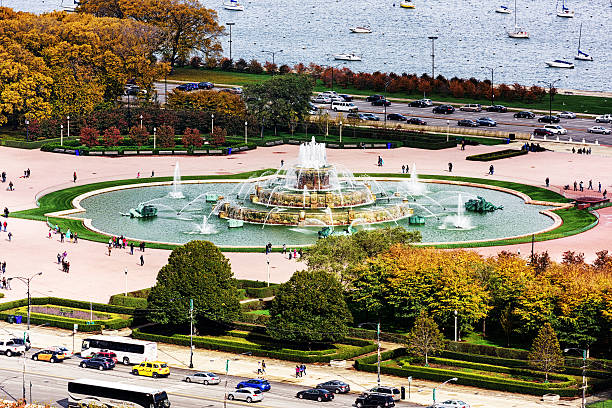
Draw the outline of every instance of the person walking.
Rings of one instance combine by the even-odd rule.
[[[134,253],[134,243],[132,242],[130,242],[130,255],[133,255]]]
[[[606,197],[607,195],[607,189],[604,189],[603,196],[604,199],[608,198]]]
[[[5,220],[3,224],[4,230],[5,233],[7,230],[7,223]]]
[[[601,193],[601,182],[599,182],[598,185],[598,192]]]
[[[11,180],[9,183],[9,191],[13,191],[13,183]]]
[[[452,172],[453,165],[450,161],[448,164],[448,165],[449,172]]]
[[[584,191],[583,186],[583,181],[580,181],[579,186],[581,192],[582,192]]]
[[[286,254],[287,250],[286,248],[286,244],[283,244],[282,251],[283,254]]]
[[[64,234],[62,231],[60,234],[60,242],[63,243],[64,241]]]
[[[306,366],[307,365],[303,364],[301,366],[301,371],[304,377],[305,375],[306,377]]]
[[[11,242],[12,237],[12,233],[10,232],[8,232],[8,241]]]
[[[73,234],[74,242],[76,245],[78,242],[78,235],[76,232]]]
[[[112,246],[110,244],[108,247],[108,255],[110,258],[112,250]]]
[[[406,173],[405,172],[405,165],[402,165],[402,174]]]
[[[73,176],[73,182],[76,183],[77,179],[77,173],[78,172],[74,171]]]
[[[265,374],[266,374],[266,365],[265,360],[262,359],[261,364],[262,373]]]
[[[575,191],[577,191],[577,183],[575,180],[573,184],[574,190]]]
[[[546,177],[545,181],[546,187],[549,187],[549,183],[550,181],[548,177]]]
[[[589,180],[589,183],[587,189],[589,190],[593,190],[593,185],[592,180],[593,179]]]
[[[489,170],[489,175],[493,175],[494,173],[494,166],[492,165],[490,165]]]
[[[141,255],[140,258],[140,265],[143,266],[144,266],[144,255]]]
[[[262,373],[262,366],[261,361],[258,361],[257,375],[261,375]]]
[[[61,255],[59,252],[57,255],[57,260],[58,266],[61,262]]]
[[[295,368],[295,377],[298,378],[300,374],[300,369],[299,365],[296,365]]]

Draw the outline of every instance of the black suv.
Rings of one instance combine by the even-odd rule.
[[[420,125],[427,125],[427,122],[419,118],[411,118],[407,120],[408,125],[409,124]]]
[[[556,116],[552,115],[553,116],[547,115],[546,115],[539,118],[538,117],[538,122],[551,123],[558,123],[560,122],[560,118]]]
[[[387,100],[383,97],[383,98],[378,99],[371,102],[371,105],[374,106],[390,106],[391,104],[391,102]]]
[[[455,112],[455,108],[453,106],[449,105],[440,105],[433,108],[433,113],[450,114],[454,113]]]
[[[393,120],[402,121],[406,121],[407,119],[404,115],[397,113],[392,113],[387,115],[387,120]]]
[[[493,105],[486,108],[486,110],[490,112],[495,112],[504,113],[508,111],[507,107],[506,107],[502,105]]]
[[[351,390],[349,384],[339,380],[333,380],[318,384],[316,387],[318,389],[324,389],[333,392],[337,394],[342,393],[347,393]]]
[[[535,114],[531,112],[527,111],[523,111],[513,114],[514,118],[526,118],[531,119],[535,118]]]
[[[460,126],[473,127],[477,127],[479,126],[478,122],[468,119],[462,119],[458,121],[457,125]]]
[[[392,396],[388,395],[376,394],[370,394],[366,396],[360,396],[356,398],[355,405],[357,408],[380,407],[395,407],[395,402]]]
[[[410,107],[414,107],[423,108],[428,106],[428,105],[425,101],[421,100],[415,100],[417,101],[412,101],[407,105]]]
[[[376,101],[380,99],[385,99],[384,95],[380,95],[376,94],[375,95],[371,95],[365,98],[367,102],[372,102]]]

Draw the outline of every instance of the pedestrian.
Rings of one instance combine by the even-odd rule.
[[[60,264],[61,262],[61,254],[58,253],[57,256],[57,263]]]
[[[78,234],[75,232],[73,235],[74,239],[74,243],[77,244],[78,240]]]
[[[465,146],[466,144],[465,139],[462,139],[461,148],[461,150],[465,150]]]
[[[2,264],[2,273],[4,274],[6,271],[6,261],[3,261]]]
[[[48,238],[51,239],[52,233],[52,231],[50,227],[48,233]]]
[[[7,223],[5,220],[3,224],[4,230],[5,233],[7,230]]]
[[[12,238],[12,234],[10,231],[8,234],[8,240],[10,243]]]
[[[589,180],[589,183],[587,189],[589,190],[593,190],[593,185],[592,180],[593,179]]]
[[[546,186],[547,187],[549,187],[549,183],[550,181],[548,177],[547,176],[545,180]]]
[[[601,182],[599,182],[598,185],[598,192],[601,193]]]
[[[572,153],[575,154],[576,152],[575,147],[572,148]]]
[[[108,247],[108,255],[110,258],[112,250],[112,246],[110,244]]]
[[[574,190],[575,191],[577,191],[577,183],[575,180],[573,184]]]
[[[286,244],[283,244],[282,251],[283,254],[286,254]]]
[[[583,181],[580,181],[579,186],[581,192],[584,191],[583,186]]]
[[[9,191],[13,191],[13,183],[11,180],[9,183]]]
[[[77,179],[77,173],[78,172],[74,171],[73,176],[73,182],[76,183]]]
[[[405,172],[405,165],[402,165],[402,174],[406,173]]]
[[[297,250],[295,249],[293,249],[293,258],[296,259],[297,259]]]
[[[261,375],[262,373],[262,366],[261,361],[258,361],[257,375]]]
[[[154,177],[154,171],[151,172],[151,177]]]
[[[5,207],[3,211],[4,211],[4,217],[7,218],[8,218],[9,214],[9,211],[7,207]]]
[[[144,266],[144,257],[142,254],[140,257],[140,265],[143,266]]]
[[[448,165],[449,172],[453,172],[452,171],[453,166],[451,162],[449,162]]]
[[[604,199],[606,199],[607,193],[607,189],[604,189],[603,196]]]
[[[408,165],[404,166],[406,167],[406,174],[410,173],[409,172],[409,166]]]
[[[261,364],[261,368],[264,375],[266,372],[266,364],[264,360],[262,359]]]
[[[301,370],[304,376],[306,376],[306,365],[304,364],[301,365]]]
[[[137,172],[137,178],[140,178],[140,172]]]
[[[281,159],[280,164],[282,168],[284,165],[284,160]]]
[[[64,233],[62,233],[64,232],[60,233],[60,242],[63,243],[64,241]]]
[[[134,253],[134,243],[132,242],[130,242],[130,255],[133,255]]]
[[[295,370],[295,374],[296,378],[298,378],[300,374],[300,369],[299,365],[296,365]]]
[[[489,174],[492,175],[494,174],[494,166],[492,165],[490,165],[489,170]]]

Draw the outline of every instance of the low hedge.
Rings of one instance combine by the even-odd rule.
[[[2,297],[3,299],[5,295],[4,294],[4,293],[0,292],[0,300]]]
[[[260,325],[266,326],[269,323],[270,317],[269,315],[257,314],[247,312],[243,312],[245,313],[242,313],[240,319],[242,323],[246,323]]]
[[[194,346],[199,348],[216,350],[237,353],[251,352],[255,356],[306,363],[327,363],[333,359],[348,359],[377,350],[375,344],[348,350],[338,350],[337,353],[325,355],[304,355],[296,350],[292,350],[284,349],[280,350],[266,349],[255,347],[241,343],[222,339],[213,339],[194,337],[193,342]],[[179,335],[167,336],[145,333],[137,329],[133,329],[132,336],[137,339],[189,346],[190,342],[189,336],[183,335]]]
[[[148,304],[148,303],[146,298],[141,298],[129,296],[122,295],[118,294],[119,295],[112,295],[109,301],[109,305],[115,305],[138,309],[146,309]]]
[[[466,160],[475,161],[490,161],[503,159],[528,154],[527,150],[506,149],[504,150],[474,155],[468,156],[467,155]]]
[[[484,355],[505,358],[526,360],[528,357],[528,351],[519,349],[485,345],[462,342],[446,341],[446,350],[464,353]]]
[[[421,379],[440,382],[445,381],[450,377],[454,377],[458,378],[457,384],[495,390],[535,395],[541,395],[551,393],[558,394],[563,397],[572,397],[577,395],[581,391],[576,388],[569,388],[569,385],[574,385],[575,381],[563,383],[564,387],[560,387],[559,384],[536,384],[525,381],[504,379],[500,378],[496,379],[482,375],[467,373],[459,371],[438,369],[423,367],[410,366],[409,368],[399,368],[382,365],[381,372],[385,374],[406,377],[410,376]],[[359,370],[370,372],[376,372],[377,368],[375,363],[377,359],[377,355],[372,355],[355,361],[355,368]],[[400,357],[406,353],[406,349],[397,349],[392,351],[382,353],[381,358],[384,360]]]
[[[377,338],[377,334],[375,330],[369,330],[367,329],[350,327],[348,333],[349,336],[363,339],[376,340]],[[407,342],[406,336],[402,334],[394,333],[383,332],[381,331],[380,335],[380,339],[383,341],[395,343],[399,344],[403,344]]]

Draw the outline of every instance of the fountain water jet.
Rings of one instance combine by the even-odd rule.
[[[170,197],[176,199],[180,199],[184,198],[184,196],[181,190],[181,181],[179,165],[178,160],[175,165],[173,181],[172,186],[172,191],[167,195]]]

